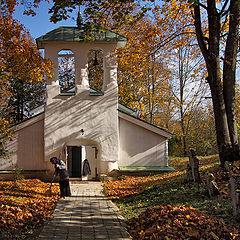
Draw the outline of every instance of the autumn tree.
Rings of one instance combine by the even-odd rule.
[[[133,22],[138,19],[151,8],[156,11],[165,7],[169,16],[175,17],[175,12],[168,11],[170,3],[192,12],[197,42],[200,48],[205,61],[208,75],[207,80],[210,87],[214,111],[216,132],[219,154],[222,167],[225,161],[234,161],[239,160],[239,153],[235,112],[235,88],[236,64],[239,36],[240,0],[190,0],[186,1],[174,0],[160,1],[159,4],[149,1],[145,1],[141,4],[137,1],[114,0],[108,1],[84,1],[80,0],[72,1],[54,0],[54,4],[50,11],[52,13],[51,20],[54,22],[67,18],[74,8],[80,5],[84,5],[84,16],[85,26],[89,26],[103,23],[103,26],[110,19],[112,26],[127,22]],[[186,29],[190,22],[186,22],[185,27],[171,34],[167,34],[160,44],[155,47],[161,47],[163,42],[169,42],[179,35],[186,34]],[[185,21],[183,13],[181,21]]]
[[[192,43],[191,39],[187,38],[184,45],[179,45],[171,54],[172,59],[171,64],[172,73],[173,77],[171,94],[174,96],[175,101],[176,109],[178,109],[178,116],[180,120],[181,130],[181,135],[183,151],[183,155],[186,156],[187,154],[187,147],[186,138],[188,138],[189,130],[191,123],[192,119],[196,112],[196,108],[203,106],[207,90],[207,87],[205,83],[205,75],[206,73],[201,55],[197,48]]]
[[[158,41],[158,28],[149,18],[144,18],[134,25],[132,26],[126,26],[122,29],[121,33],[128,38],[128,43],[124,49],[120,48],[117,50],[118,58],[118,74],[119,96],[119,100],[124,104],[136,110],[139,117],[153,124],[159,124],[159,115],[165,116],[165,121],[166,125],[169,120],[172,116],[166,112],[167,107],[163,105],[165,99],[168,99],[171,106],[172,98],[170,94],[170,84],[169,86],[170,71],[167,66],[162,55],[158,54],[152,55],[152,50]]]
[[[51,65],[48,60],[44,60],[37,48],[36,45],[26,29],[17,21],[12,17],[17,2],[13,0],[11,1],[2,0],[0,8],[0,55],[1,53],[0,62],[0,92],[1,96],[0,105],[1,110],[0,119],[0,143],[1,153],[3,153],[3,149],[4,143],[9,136],[11,132],[9,128],[11,123],[9,119],[9,100],[11,96],[11,82],[16,81],[20,81],[32,83],[42,81],[45,73],[51,78]]]
[[[190,9],[185,4],[176,4],[176,1],[171,1],[161,7],[157,6],[153,9],[152,23],[155,27],[156,34],[154,43],[151,47],[151,55],[161,56],[162,61],[164,61],[169,70],[167,76],[170,87],[170,91],[164,98],[162,102],[167,103],[170,97],[174,106],[170,111],[172,115],[175,113],[174,122],[180,123],[180,128],[169,127],[172,131],[179,135],[182,142],[183,155],[187,155],[187,148],[186,138],[188,138],[189,130],[193,116],[197,108],[199,108],[203,103],[207,89],[207,85],[205,83],[206,71],[204,61],[200,51],[196,43],[196,39],[194,33],[194,27]],[[163,88],[162,91],[166,91]],[[158,98],[157,93],[156,96]]]
[[[186,11],[192,10],[192,12],[194,27],[194,33],[196,34],[197,42],[205,61],[208,77],[206,78],[210,87],[212,99],[215,118],[215,122],[217,141],[221,164],[223,167],[224,161],[232,161],[239,160],[239,155],[235,111],[235,86],[236,64],[239,34],[238,36],[239,26],[240,2],[232,0],[221,1],[209,0],[205,1],[194,0],[186,2],[180,1],[168,1],[164,4],[162,9],[166,10],[166,15],[169,16],[170,20],[176,19],[176,17],[172,10],[172,6],[177,4],[179,10],[187,7]],[[172,42],[178,35],[184,35],[191,32],[184,27],[181,29],[177,29],[165,39]],[[191,28],[192,22],[187,20],[184,25]],[[181,14],[181,16],[185,15],[187,14]]]
[[[239,160],[239,154],[237,126],[235,111],[235,95],[236,73],[236,62],[238,49],[239,37],[240,4],[240,1],[236,0],[228,0],[221,2],[213,0],[209,0],[205,1],[194,1],[193,7],[194,15],[193,15],[197,38],[198,43],[205,60],[208,73],[207,80],[210,86],[214,111],[217,140],[220,159],[222,166],[225,161],[234,161]],[[221,54],[221,50],[224,46],[224,55]],[[207,28],[203,26],[205,20],[207,23]]]
[[[198,144],[197,138],[192,137],[194,132],[191,127],[192,123],[199,115],[200,108],[203,107],[207,89],[205,82],[206,72],[204,62],[200,52],[195,42],[194,35],[190,35],[179,36],[153,53],[153,50],[159,42],[159,35],[163,38],[162,33],[163,26],[169,33],[173,30],[171,25],[168,25],[169,21],[169,16],[159,18],[159,12],[154,14],[155,20],[144,18],[132,26],[125,26],[121,33],[129,39],[127,46],[123,49],[118,49],[118,72],[119,94],[120,101],[129,106],[137,111],[138,116],[149,122],[171,130],[177,135],[178,143],[170,146],[179,148],[178,155],[187,155],[187,150],[191,147],[198,149],[197,153],[205,153],[211,151],[199,150],[200,146],[205,149],[204,144]],[[202,134],[200,138],[209,142],[209,136]],[[176,25],[182,26],[181,19],[175,18]],[[205,118],[199,119],[198,123],[205,125]],[[176,6],[171,6],[172,11],[179,12]],[[196,139],[195,145],[191,140]]]
[[[192,115],[191,123],[188,130],[189,132],[188,136],[186,140],[189,148],[195,149],[197,154],[200,155],[207,155],[216,154],[217,152],[217,146],[215,129],[213,109],[210,100],[206,100],[208,101],[205,104],[204,108],[200,106],[197,108],[193,110]]]
[[[42,81],[40,81],[33,83],[21,80],[11,79],[9,82],[9,86],[10,96],[8,102],[8,112],[7,117],[10,122],[10,119],[13,123],[17,123],[29,117],[31,113],[31,110],[44,104],[45,98],[45,83]]]

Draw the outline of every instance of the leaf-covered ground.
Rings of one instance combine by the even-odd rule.
[[[240,226],[238,221],[231,216],[231,203],[227,193],[227,182],[222,177],[223,173],[219,165],[218,156],[200,157],[200,165],[201,177],[203,182],[200,184],[186,182],[186,167],[188,162],[188,158],[174,158],[170,159],[170,164],[178,171],[174,172],[163,173],[158,175],[145,177],[138,177],[122,176],[118,181],[108,181],[104,186],[105,193],[118,205],[122,214],[129,220],[128,225],[129,231],[134,239],[166,239],[164,240],[174,239],[240,239]],[[216,180],[220,188],[221,194],[214,198],[210,198],[206,189],[204,176],[207,171],[211,172],[216,176]]]
[[[132,218],[129,222],[128,230],[134,238],[139,240],[142,239],[167,239],[165,240],[172,239],[181,240],[190,239],[202,239],[207,240],[214,239],[212,240],[221,239],[228,240],[236,238],[236,234],[232,233],[233,229],[226,225],[223,220],[207,216],[192,207],[180,206],[174,206],[169,205],[165,206],[158,206],[154,208],[149,208],[144,212],[140,214],[139,218]]]
[[[28,180],[10,181],[0,181],[0,239],[22,239],[30,235],[46,221],[50,219],[52,210],[54,209],[57,202],[59,198],[59,189],[58,184],[53,184],[52,189],[52,193],[53,193],[51,197],[46,196],[46,192],[50,185],[49,183],[45,183],[37,179],[26,179]]]

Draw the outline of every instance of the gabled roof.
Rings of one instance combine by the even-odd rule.
[[[59,27],[41,36],[36,39],[37,44],[38,46],[40,42],[49,41],[66,41],[77,42],[81,42],[85,41],[86,34],[85,34],[84,30],[80,29],[77,27]],[[121,47],[124,47],[127,41],[127,38],[123,36],[113,32],[110,30],[105,29],[105,30],[99,33],[100,32],[92,32],[93,37],[93,41],[100,42],[119,42]]]

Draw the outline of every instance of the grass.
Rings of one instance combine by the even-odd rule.
[[[146,177],[135,177],[135,181],[130,177],[124,177],[120,180],[115,182],[114,184],[109,182],[104,187],[105,190],[120,209],[121,213],[125,218],[130,219],[137,216],[148,208],[163,205],[184,205],[193,207],[209,215],[220,218],[223,218],[225,222],[233,224],[239,227],[238,222],[232,217],[231,210],[231,203],[226,191],[227,183],[221,180],[220,175],[221,170],[219,166],[219,160],[217,155],[214,156],[200,157],[200,171],[203,182],[199,184],[186,181],[186,169],[188,161],[188,158],[175,158],[171,157],[169,161],[171,167],[175,168],[178,171],[174,173],[165,173],[158,175]],[[204,182],[204,176],[207,171],[214,173],[217,177],[217,183],[219,184],[222,194],[214,198],[210,198]],[[124,194],[121,193],[122,190]]]

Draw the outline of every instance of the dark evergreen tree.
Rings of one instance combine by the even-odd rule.
[[[8,103],[9,109],[8,118],[12,120],[14,124],[15,123],[19,122],[29,117],[30,115],[31,110],[43,104],[44,104],[45,94],[45,83],[43,82],[32,82],[32,83],[21,80],[17,80],[13,79],[10,83],[9,90],[10,88],[11,96]]]

